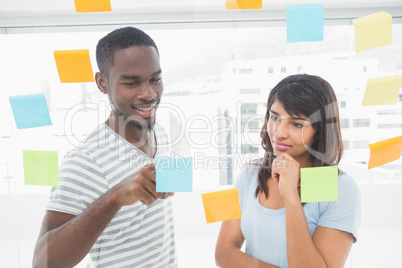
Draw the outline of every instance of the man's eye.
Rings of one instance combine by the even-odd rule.
[[[160,77],[156,78],[152,78],[151,80],[151,83],[160,83],[162,80],[162,78]]]
[[[129,86],[134,86],[140,84],[137,82],[132,81],[134,82],[127,82],[123,83],[124,85]]]

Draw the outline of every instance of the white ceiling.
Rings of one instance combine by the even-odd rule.
[[[121,24],[156,23],[205,22],[213,22],[220,21],[227,22],[250,21],[279,21],[285,19],[286,4],[317,3],[324,3],[326,19],[352,19],[378,11],[387,11],[396,19],[402,19],[402,0],[308,0],[304,1],[296,0],[263,0],[263,10],[225,10],[225,0],[111,0],[112,12],[79,13],[75,12],[74,0],[0,0],[0,28],[11,27],[55,26],[92,25]]]

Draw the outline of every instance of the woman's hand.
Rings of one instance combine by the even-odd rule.
[[[286,153],[284,153],[276,158],[273,162],[272,167],[272,175],[273,181],[279,185],[279,190],[280,194],[286,205],[286,201],[293,201],[300,202],[300,198],[298,188],[299,183],[300,179],[300,170],[299,163]]]

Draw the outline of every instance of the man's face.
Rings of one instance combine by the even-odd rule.
[[[123,116],[124,120],[133,124],[138,128],[142,129],[147,128],[152,128],[155,122],[155,118],[156,110],[160,102],[163,91],[162,75],[160,65],[158,53],[154,47],[146,46],[135,46],[116,51],[114,57],[114,64],[110,70],[107,80],[107,91],[112,107],[115,116]]]

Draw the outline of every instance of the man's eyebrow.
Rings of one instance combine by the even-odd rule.
[[[306,121],[307,119],[308,118],[294,117],[290,117],[290,119],[295,120],[302,120]],[[279,115],[280,114],[276,112],[271,109],[270,112],[280,117],[283,117]]]
[[[122,80],[135,80],[140,79],[140,77],[135,75],[128,75],[124,74],[122,75],[121,75],[119,79]],[[162,71],[160,68],[159,70],[151,74],[151,77],[156,76],[162,73]]]

